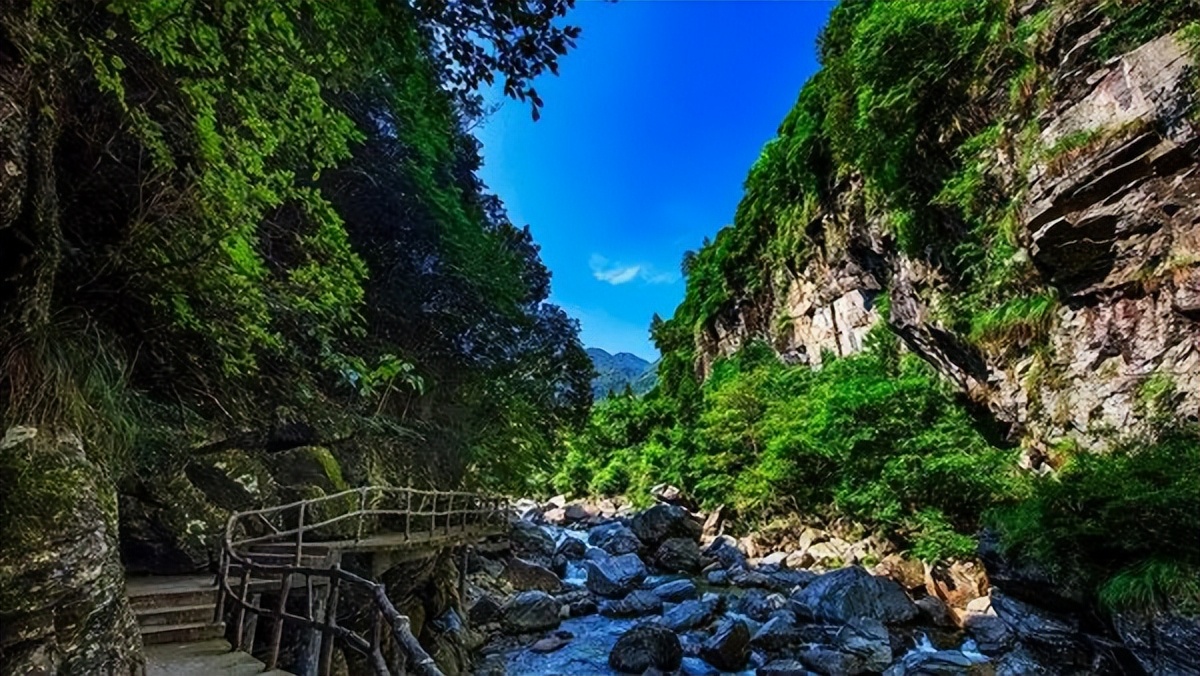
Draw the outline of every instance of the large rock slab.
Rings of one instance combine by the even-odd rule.
[[[750,656],[750,641],[751,637],[749,629],[745,622],[741,620],[725,621],[710,638],[704,641],[700,651],[701,657],[711,664],[724,671],[737,671],[745,668]]]
[[[696,542],[689,538],[669,538],[660,545],[655,555],[655,561],[656,565],[666,571],[684,573],[697,573],[700,569],[700,551]]]
[[[634,590],[645,579],[647,572],[645,565],[637,555],[631,553],[600,560],[589,560],[584,563],[587,573],[586,585],[589,591],[600,596],[613,597],[622,596]]]
[[[588,544],[597,547],[614,556],[639,552],[643,544],[630,528],[619,522],[611,522],[593,528],[588,534]]]
[[[603,600],[599,605],[599,613],[607,617],[637,617],[660,613],[663,608],[663,601],[650,590],[635,590],[623,598],[615,600]]]
[[[81,439],[71,432],[29,427],[11,427],[0,441],[0,495],[8,521],[0,548],[0,644],[5,674],[138,674],[143,667],[141,637],[125,593],[125,580],[117,543],[117,495],[105,472],[87,457]]]
[[[515,589],[523,591],[528,590],[539,590],[549,592],[558,592],[562,586],[560,578],[552,571],[540,565],[515,557],[508,561],[502,574],[502,578],[509,582]]]
[[[676,505],[659,504],[635,515],[630,524],[631,530],[647,547],[656,548],[668,538],[687,538],[698,542],[703,526],[695,520],[687,510]]]
[[[525,591],[515,596],[504,605],[501,612],[503,628],[511,634],[521,634],[546,630],[558,627],[560,622],[560,603],[544,591]]]
[[[890,579],[874,576],[856,565],[827,573],[819,577],[792,598],[792,608],[800,618],[810,618],[822,621],[845,622],[858,618],[870,618],[886,623],[901,623],[910,621],[918,615],[918,609],[900,586]]]
[[[553,538],[546,529],[530,521],[523,519],[517,519],[512,522],[510,528],[510,540],[514,549],[528,553],[541,555],[547,557],[552,557],[555,551],[555,543]]]
[[[1114,625],[1122,640],[1146,671],[1153,674],[1177,674],[1181,676],[1200,676],[1200,662],[1196,661],[1200,653],[1200,617],[1190,617],[1168,613],[1118,613],[1114,618]]]
[[[681,666],[683,655],[682,647],[677,634],[666,628],[655,624],[647,623],[635,626],[620,636],[610,653],[608,661],[610,667],[619,672],[629,674],[641,674],[652,668],[668,672],[676,670]]]

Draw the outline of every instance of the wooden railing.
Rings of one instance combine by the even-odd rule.
[[[277,668],[283,627],[286,623],[321,633],[317,673],[331,674],[332,649],[336,640],[367,657],[377,676],[389,676],[413,671],[426,676],[442,676],[435,663],[413,636],[408,618],[399,613],[386,595],[384,585],[342,569],[339,551],[373,541],[382,549],[400,549],[480,538],[502,533],[507,527],[508,503],[505,499],[473,493],[386,487],[365,487],[271,508],[241,512],[230,517],[225,530],[218,574],[217,621],[223,620],[227,601],[233,604],[237,613],[235,649],[247,648],[247,627],[256,627],[258,616],[273,619],[267,669]],[[365,636],[337,624],[338,600],[348,589],[357,589],[371,599],[372,630]],[[288,597],[298,584],[305,590],[306,613],[288,612]],[[274,607],[263,607],[254,591],[255,584],[279,591]],[[389,639],[395,646],[390,652],[383,648]],[[325,550],[325,554],[306,553],[305,546],[314,552]],[[384,654],[391,652],[391,664]]]

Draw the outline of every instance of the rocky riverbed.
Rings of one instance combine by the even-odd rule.
[[[510,529],[510,550],[493,555],[472,554],[465,604],[477,654],[476,674],[756,674],[762,676],[813,674],[1010,674],[1065,673],[1028,648],[1021,631],[1042,619],[1004,599],[994,605],[981,564],[970,562],[932,568],[903,556],[884,538],[841,523],[825,529],[797,525],[738,540],[722,533],[721,513],[703,515],[667,501],[640,512],[612,502],[568,503],[560,497],[547,504],[522,503]]]

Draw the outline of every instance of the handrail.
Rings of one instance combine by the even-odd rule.
[[[391,676],[393,669],[403,674],[407,665],[422,676],[443,676],[434,661],[413,636],[408,618],[399,613],[386,595],[385,586],[342,569],[336,555],[332,561],[327,553],[322,566],[305,565],[304,545],[360,543],[369,519],[403,518],[403,526],[401,547],[414,542],[427,545],[454,538],[482,537],[502,533],[507,526],[508,502],[503,498],[467,492],[380,486],[365,486],[283,505],[235,513],[227,521],[219,563],[217,621],[223,620],[226,598],[232,601],[238,612],[235,649],[241,649],[248,620],[260,615],[274,620],[268,671],[277,667],[283,623],[288,622],[323,633],[317,673],[330,674],[333,641],[337,639],[368,658],[377,676]],[[372,600],[372,632],[366,637],[337,624],[337,605],[342,585],[358,588]],[[262,607],[250,593],[255,580],[280,581],[280,594],[276,608]],[[266,563],[254,559],[267,554],[250,551],[251,546],[284,543],[292,550],[288,563]],[[307,614],[288,613],[287,602],[294,580],[302,577],[307,593]],[[323,619],[313,604],[313,577],[325,580],[329,590]],[[355,520],[353,539],[329,540],[324,530],[348,520]],[[387,665],[381,638],[382,621],[391,629],[386,634],[395,645],[393,665]],[[239,595],[230,584],[230,572],[240,573]],[[265,534],[253,535],[259,524],[266,526]],[[396,509],[385,503],[394,497]],[[439,509],[440,499],[445,499],[445,509]],[[273,555],[280,557],[290,552],[280,551]],[[414,496],[421,500],[414,510]],[[456,497],[462,504],[455,510]],[[316,514],[318,520],[305,522]]]

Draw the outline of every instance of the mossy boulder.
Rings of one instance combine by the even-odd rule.
[[[82,441],[73,433],[28,427],[12,427],[0,439],[0,577],[0,659],[7,673],[121,674],[142,672],[141,637],[125,594],[124,574],[118,553],[117,495],[105,472],[86,457]]]
[[[122,557],[128,569],[136,572],[179,573],[206,570],[215,558],[221,536],[231,513],[276,504],[278,497],[275,482],[265,464],[252,454],[237,449],[193,459],[181,470],[158,477],[147,478],[121,495]]]

